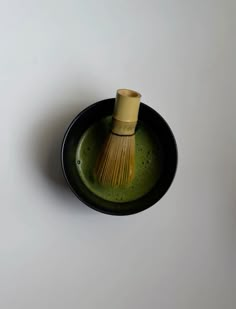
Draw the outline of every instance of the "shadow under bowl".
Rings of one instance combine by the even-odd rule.
[[[143,196],[135,200],[127,202],[112,202],[101,198],[89,190],[82,180],[76,166],[76,153],[79,142],[86,130],[104,117],[111,116],[114,108],[115,98],[111,98],[96,103],[88,107],[77,115],[70,125],[65,134],[62,145],[61,154],[61,161],[64,176],[71,189],[78,198],[86,205],[100,212],[112,215],[128,215],[140,212],[152,206],[162,198],[168,190],[175,176],[177,165],[177,148],[175,139],[171,130],[166,122],[155,110],[143,103],[140,104],[139,116],[139,120],[149,127],[161,146],[163,155],[161,171],[160,177],[151,190]]]

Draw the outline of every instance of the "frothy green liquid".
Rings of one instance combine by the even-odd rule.
[[[158,180],[160,176],[161,162],[161,154],[160,147],[150,131],[144,124],[139,123],[136,129],[135,140],[136,147],[135,152],[135,178],[128,186],[114,187],[100,185],[94,177],[94,167],[101,148],[107,136],[110,132],[111,122],[111,117],[107,117],[96,123],[87,130],[82,137],[78,146],[76,154],[76,165],[79,173],[84,183],[93,193],[102,198],[114,202],[126,202],[138,199],[150,191]]]

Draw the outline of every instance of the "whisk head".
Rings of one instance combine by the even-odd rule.
[[[126,185],[130,183],[133,179],[135,175],[135,135],[127,136],[121,136],[111,133],[110,133],[107,138],[104,145],[96,164],[95,169],[95,176],[100,184],[104,185],[119,186]]]

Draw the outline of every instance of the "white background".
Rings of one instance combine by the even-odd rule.
[[[236,305],[236,89],[236,2],[228,0],[112,0],[37,0],[0,0],[0,114],[1,146],[0,255],[0,308],[5,309],[133,309],[153,308],[168,309],[234,309]],[[73,118],[86,106],[104,98],[114,97],[117,88],[132,88],[143,93],[143,102],[155,108],[167,121],[175,134],[179,151],[179,164],[175,181],[168,192],[157,205],[139,214],[126,217],[114,217],[98,213],[81,204],[66,186],[61,174],[59,162],[60,145],[65,129]]]

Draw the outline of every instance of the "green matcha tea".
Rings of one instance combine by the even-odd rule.
[[[135,139],[136,147],[135,152],[135,179],[127,186],[117,187],[103,186],[98,183],[94,177],[94,173],[93,173],[96,161],[102,146],[106,138],[110,131],[111,123],[111,117],[106,117],[89,128],[83,135],[78,146],[76,154],[76,165],[81,178],[84,183],[93,193],[102,198],[114,202],[126,202],[138,199],[150,191],[159,179],[161,170],[161,150],[160,146],[150,130],[143,123],[138,123],[136,130]]]

